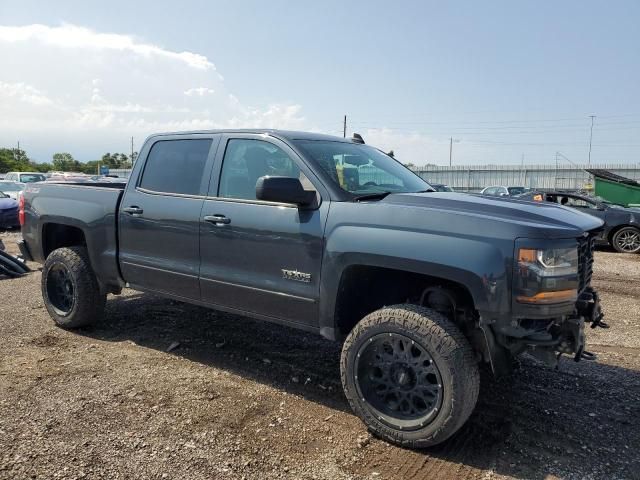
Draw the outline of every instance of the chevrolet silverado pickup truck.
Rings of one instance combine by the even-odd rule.
[[[585,323],[604,326],[597,293],[590,285],[594,239],[603,225],[600,219],[557,205],[433,190],[427,182],[385,153],[364,143],[360,136],[345,139],[319,134],[269,130],[225,130],[152,135],[147,139],[126,184],[91,182],[81,184],[29,183],[20,202],[23,256],[43,264],[41,284],[44,303],[55,324],[63,328],[82,327],[99,320],[104,313],[107,294],[119,294],[125,287],[313,332],[343,343],[340,365],[344,392],[353,410],[375,434],[389,441],[411,447],[426,447],[442,442],[458,431],[473,411],[479,391],[479,368],[484,363],[498,375],[508,372],[515,356],[526,352],[554,366],[562,353],[580,360],[585,354]]]

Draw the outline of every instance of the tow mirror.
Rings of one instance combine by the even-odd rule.
[[[311,191],[305,191],[299,179],[291,177],[269,176],[263,176],[258,179],[256,183],[256,197],[258,200],[283,203],[295,204],[299,206],[307,206],[311,204],[315,198],[315,192]]]

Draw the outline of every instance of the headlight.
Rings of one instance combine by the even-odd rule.
[[[542,276],[553,276],[578,274],[578,256],[577,247],[572,248],[562,248],[536,249],[520,248],[518,258],[520,267],[533,269]]]
[[[518,252],[518,277],[516,281],[516,298],[519,303],[540,304],[547,304],[562,303],[577,300],[578,274],[578,254],[577,246],[569,248],[550,248],[542,249],[520,248]]]

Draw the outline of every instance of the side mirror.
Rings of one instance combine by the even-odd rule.
[[[301,206],[307,206],[312,203],[315,198],[315,192],[309,191],[305,191],[299,179],[290,177],[268,176],[263,176],[258,179],[256,183],[256,199],[265,201],[294,204]]]
[[[506,193],[502,192],[498,194],[500,195],[498,196],[502,197],[506,197],[509,195]]]

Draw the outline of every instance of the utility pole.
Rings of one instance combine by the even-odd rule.
[[[133,168],[133,164],[134,160],[133,156],[134,152],[134,138],[132,135],[131,140],[131,158],[130,156],[131,162],[131,168]]]
[[[347,117],[348,116],[344,115],[343,130],[343,138],[346,138],[347,122]]]
[[[591,121],[590,133],[589,144],[588,164],[590,167],[591,163],[591,159],[592,141],[593,131],[594,121],[595,115],[590,115]]]
[[[450,137],[450,148],[449,163],[450,168],[452,165],[452,153],[453,137]]]

